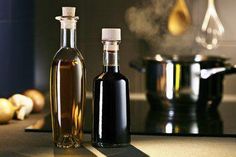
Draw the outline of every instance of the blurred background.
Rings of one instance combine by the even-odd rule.
[[[122,30],[122,41],[120,51],[120,60],[121,72],[130,79],[130,91],[133,93],[141,93],[145,92],[145,79],[144,74],[140,73],[129,67],[130,61],[145,56],[152,55],[157,53],[166,54],[189,54],[198,53],[202,54],[222,56],[230,58],[229,63],[236,63],[236,31],[235,27],[236,23],[234,19],[236,14],[236,1],[232,0],[215,0],[218,15],[225,29],[224,35],[221,39],[218,48],[209,51],[195,43],[195,39],[201,27],[207,7],[207,0],[185,0],[190,12],[192,21],[189,29],[183,35],[176,37],[168,33],[167,26],[167,20],[172,8],[175,4],[175,0],[131,0],[127,1],[123,0],[101,0],[97,1],[85,0],[11,0],[0,0],[0,96],[8,96],[14,93],[22,91],[29,88],[37,88],[47,93],[49,86],[49,76],[50,64],[56,52],[59,48],[60,36],[60,23],[55,20],[55,16],[61,15],[61,6],[73,6],[77,7],[77,14],[80,18],[77,26],[78,36],[78,47],[84,57],[87,70],[87,91],[91,91],[93,78],[102,71],[102,57],[101,28],[106,27],[120,27]],[[225,77],[225,94],[230,95],[236,94],[236,76],[232,75]]]

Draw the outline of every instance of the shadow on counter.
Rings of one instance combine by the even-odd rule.
[[[118,157],[134,157],[132,156],[139,157],[148,157],[148,155],[144,153],[135,147],[131,145],[126,147],[114,148],[97,148],[93,147],[87,142],[83,144],[83,146],[76,149],[62,149],[55,147],[54,148],[54,157],[69,156],[74,156],[87,157],[99,156]]]
[[[95,148],[107,156],[112,157],[148,157],[148,155],[143,152],[135,147],[131,145],[130,145],[126,147],[116,148]]]

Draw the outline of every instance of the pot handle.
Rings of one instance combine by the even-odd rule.
[[[236,73],[236,65],[228,65],[230,66],[220,67],[208,69],[202,69],[200,73],[200,75],[202,79],[206,79],[216,74],[224,74],[222,75],[227,74],[231,74]]]
[[[136,59],[138,60],[132,60],[129,62],[129,66],[134,69],[138,71],[139,72],[144,73],[146,70],[142,61],[143,60]]]

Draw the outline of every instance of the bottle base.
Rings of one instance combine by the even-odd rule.
[[[75,137],[70,135],[65,135],[61,137],[60,137],[57,142],[55,142],[56,147],[61,148],[77,148],[81,146],[80,142],[81,144],[80,140],[77,140],[79,139]]]
[[[92,144],[94,147],[107,148],[115,148],[122,147],[126,147],[130,145],[130,143],[119,143],[121,144],[114,143],[116,144],[112,143],[107,143],[100,142],[96,143],[92,143]]]

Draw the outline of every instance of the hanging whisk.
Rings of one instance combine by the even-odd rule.
[[[196,38],[196,42],[203,46],[205,48],[209,50],[216,48],[218,45],[219,40],[222,36],[224,33],[224,28],[217,14],[215,7],[214,0],[208,0],[208,6],[201,29],[201,30]]]

